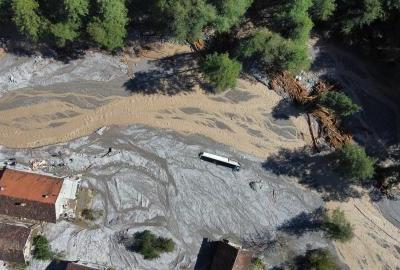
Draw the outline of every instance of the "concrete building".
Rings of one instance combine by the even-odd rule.
[[[78,186],[77,182],[46,175],[14,170],[7,168],[0,173],[0,214],[25,219],[49,222],[55,223],[59,217],[73,214],[75,207],[75,197]]]
[[[227,241],[221,241],[217,243],[216,248],[211,265],[210,270],[247,270],[250,266],[252,257],[252,253],[250,251],[243,249],[239,246],[234,244]]]
[[[31,233],[31,229],[21,226],[0,223],[0,260],[10,262],[17,262],[22,263],[28,261],[30,258],[30,253],[32,245]]]

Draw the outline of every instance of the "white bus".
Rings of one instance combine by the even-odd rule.
[[[200,152],[199,154],[199,158],[206,161],[221,165],[229,167],[237,171],[239,171],[241,166],[239,162],[232,160],[231,160],[228,158],[212,154],[205,152]]]

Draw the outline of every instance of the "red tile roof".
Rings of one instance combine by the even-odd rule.
[[[12,262],[24,262],[25,260],[24,256],[23,251],[28,240],[30,235],[31,231],[30,229],[25,227],[0,223],[0,260]]]
[[[90,267],[75,263],[71,262],[69,263],[68,264],[66,270],[97,270],[97,269]]]
[[[250,267],[252,255],[253,254],[249,251],[238,248],[222,241],[217,243],[216,251],[214,254],[213,259],[210,270],[246,270]]]
[[[9,169],[5,169],[0,175],[0,196],[5,196],[18,199],[21,199],[43,203],[54,204],[56,201],[61,189],[63,181],[62,179],[50,176],[20,171]]]

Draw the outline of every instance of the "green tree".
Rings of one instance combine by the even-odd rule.
[[[285,6],[283,11],[278,15],[278,19],[281,20],[282,33],[287,34],[289,38],[304,45],[308,40],[310,32],[313,26],[310,16],[308,11],[312,5],[312,0],[289,0]]]
[[[170,1],[164,0],[158,0],[158,7],[166,14],[169,19],[169,24],[175,38],[180,41],[188,40],[192,41],[203,37],[203,31],[206,26],[210,25],[212,21],[216,18],[216,11],[215,7],[209,4],[204,0],[174,0]]]
[[[103,46],[109,50],[113,50],[123,46],[124,39],[127,33],[126,26],[128,22],[127,13],[127,9],[123,0],[98,0],[99,16],[94,17],[87,27],[87,31],[94,41]]]
[[[304,269],[323,270],[340,270],[341,268],[338,264],[335,259],[329,251],[324,249],[316,249],[314,250],[307,250],[305,257]]]
[[[200,67],[206,79],[215,87],[217,91],[223,91],[229,88],[232,88],[236,86],[236,82],[239,75],[242,67],[240,63],[236,60],[229,58],[228,54],[221,54],[216,53],[209,55],[207,55],[206,59],[202,62]]]
[[[358,105],[353,103],[351,99],[348,96],[341,92],[337,92],[329,91],[331,92],[324,93],[321,98],[320,100],[320,104],[332,110],[336,114],[339,116],[346,117],[344,116],[349,116],[360,111],[361,111],[361,107]]]
[[[204,31],[207,27],[212,28],[219,32],[227,32],[233,26],[238,24],[247,10],[251,5],[254,0],[157,0],[157,6],[169,18],[169,26],[172,31],[174,38],[180,41],[190,40],[190,41],[203,38]]]
[[[356,6],[350,0],[348,3],[342,2],[343,4],[342,8],[347,8],[346,13],[346,18],[341,23],[342,27],[342,31],[346,34],[350,33],[356,28],[360,28],[363,26],[368,25],[372,23],[376,20],[384,16],[383,8],[382,3],[384,1],[378,0],[361,0]]]
[[[315,20],[323,21],[327,21],[333,14],[336,8],[336,0],[314,0],[313,3],[311,10],[312,15]]]
[[[33,238],[33,243],[34,247],[33,256],[35,259],[44,260],[50,260],[53,258],[54,254],[51,250],[49,243],[46,237],[41,235],[38,235]]]
[[[88,14],[89,2],[88,0],[64,0],[63,5],[64,5],[63,14],[60,14],[58,19],[64,18],[63,20],[54,24],[50,25],[50,32],[53,36],[55,40],[56,45],[60,47],[64,47],[67,41],[72,41],[76,39],[80,34],[79,29],[82,24],[82,18]]]
[[[239,48],[239,54],[244,58],[252,58],[256,61],[260,62],[266,69],[273,72],[278,71],[288,71],[295,73],[308,68],[310,64],[307,48],[299,43],[294,43],[293,41],[285,39],[281,36],[266,29],[259,29],[252,35],[241,41]]]
[[[362,180],[371,178],[374,174],[374,165],[376,161],[374,158],[368,156],[365,152],[364,148],[357,145],[348,143],[338,150],[338,155],[339,161],[338,165],[337,170],[342,176],[347,178],[350,180]]]
[[[175,247],[175,243],[170,239],[165,238],[161,237],[156,237],[153,233],[148,230],[143,231],[135,233],[134,238],[134,242],[130,248],[134,251],[139,253],[143,255],[145,259],[154,259],[159,257],[161,252],[172,252]]]
[[[348,241],[352,239],[354,235],[353,232],[353,227],[346,219],[344,212],[338,208],[337,208],[333,210],[331,214],[325,214],[324,219],[324,224],[323,226],[328,235],[331,239],[340,240],[338,241],[344,242]]]
[[[216,30],[220,32],[226,32],[232,27],[238,24],[245,13],[252,4],[253,0],[218,0],[214,2],[218,11],[219,11],[214,23]]]
[[[33,0],[13,0],[12,5],[12,9],[14,13],[13,20],[18,28],[20,32],[24,33],[33,40],[35,41],[39,39],[41,28],[43,24],[43,19],[38,15],[38,11],[39,5],[37,1]]]

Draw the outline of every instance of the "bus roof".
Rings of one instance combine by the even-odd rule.
[[[235,166],[239,166],[240,168],[240,165],[237,161],[231,160],[228,158],[224,157],[209,153],[205,152],[202,152],[202,156],[205,157],[213,159],[219,161],[227,163]]]

